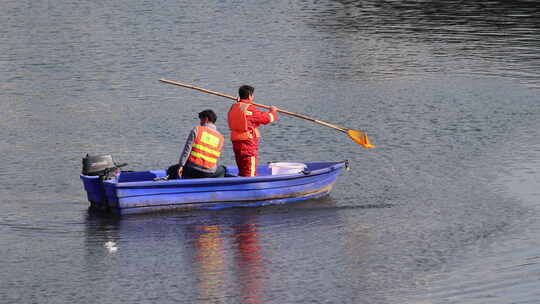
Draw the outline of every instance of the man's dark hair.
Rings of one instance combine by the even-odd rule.
[[[244,85],[239,88],[238,92],[240,99],[246,99],[251,95],[253,95],[255,89],[254,88],[254,87],[248,85]]]
[[[199,113],[198,116],[200,119],[207,118],[210,122],[215,123],[217,120],[217,115],[212,110],[208,109]]]

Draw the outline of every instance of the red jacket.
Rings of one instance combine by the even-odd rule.
[[[265,125],[277,120],[278,118],[277,111],[264,112],[260,110],[248,100],[241,100],[232,105],[228,113],[228,123],[231,134],[231,139],[235,153],[240,153],[247,156],[256,156],[258,152],[258,146],[260,135],[258,128],[261,125]]]

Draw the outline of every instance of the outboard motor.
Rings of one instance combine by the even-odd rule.
[[[102,180],[109,179],[113,179],[117,177],[120,172],[119,168],[127,165],[127,163],[120,164],[116,164],[113,160],[111,155],[91,155],[87,154],[82,160],[82,174],[90,176],[99,176]]]

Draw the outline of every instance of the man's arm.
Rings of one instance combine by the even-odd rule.
[[[256,125],[265,125],[273,122],[277,120],[278,119],[277,108],[273,106],[271,107],[270,112],[265,112],[260,110],[255,106],[253,105],[249,107],[249,112],[250,110],[253,114],[247,117],[250,121],[250,122]]]
[[[191,152],[193,144],[194,141],[197,136],[197,129],[196,127],[191,130],[191,131],[187,139],[178,162],[181,167],[183,167],[186,163],[189,156]]]

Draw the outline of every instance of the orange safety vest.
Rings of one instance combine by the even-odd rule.
[[[217,131],[211,128],[204,126],[197,126],[197,135],[192,145],[192,150],[187,161],[202,167],[210,169],[217,167],[217,163],[220,156],[224,141],[223,136]]]
[[[243,102],[237,102],[233,104],[228,113],[228,123],[230,131],[230,137],[232,141],[236,141],[252,139],[254,137],[260,137],[260,133],[258,128],[251,128],[253,132],[250,130],[247,117],[253,113],[247,109],[251,105]]]

